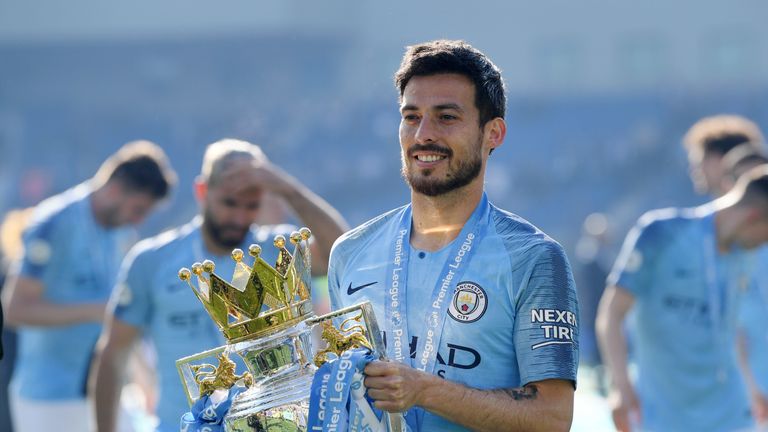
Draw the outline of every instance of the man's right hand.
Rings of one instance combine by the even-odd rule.
[[[614,390],[610,396],[609,401],[612,411],[612,418],[617,431],[622,432],[632,432],[632,425],[636,425],[640,423],[641,418],[640,413],[640,404],[635,392],[631,387],[623,390]]]

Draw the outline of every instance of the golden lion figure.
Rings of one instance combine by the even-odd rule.
[[[345,327],[351,321],[359,322],[362,316],[362,312],[360,315],[348,319],[342,322],[340,329],[337,330],[329,320],[322,323],[323,329],[321,336],[328,344],[327,348],[319,351],[314,358],[314,364],[319,367],[328,361],[328,354],[334,354],[338,357],[343,352],[353,348],[360,348],[364,347],[372,350],[372,346],[366,337],[366,331],[361,325],[357,324]]]
[[[200,396],[209,395],[218,389],[229,389],[238,381],[242,379],[245,386],[250,386],[254,382],[251,375],[248,371],[240,375],[235,374],[236,364],[227,357],[226,353],[223,352],[218,355],[219,364],[215,367],[210,364],[192,365],[192,370],[195,380],[198,384],[200,391]]]

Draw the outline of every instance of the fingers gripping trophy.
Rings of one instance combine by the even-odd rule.
[[[314,315],[311,300],[309,239],[311,235],[309,229],[303,228],[289,237],[294,253],[289,252],[284,236],[275,236],[274,245],[279,251],[274,267],[263,260],[259,245],[252,245],[248,252],[253,262],[252,267],[245,263],[245,253],[237,248],[231,253],[236,268],[229,283],[215,273],[215,264],[208,260],[179,270],[179,278],[186,281],[227,340],[226,345],[177,360],[176,364],[192,410],[182,418],[182,430],[266,431],[361,430],[402,431],[404,426],[402,416],[378,413],[366,402],[362,380],[363,359],[381,359],[385,350],[371,305],[366,302],[318,317]],[[322,337],[329,345],[322,349],[313,349],[311,339],[312,327],[322,325]],[[232,354],[239,356],[248,370],[237,374],[237,364],[230,358]],[[204,363],[217,358],[218,365]],[[333,323],[334,319],[341,323],[337,328]],[[351,411],[338,414],[346,408]]]

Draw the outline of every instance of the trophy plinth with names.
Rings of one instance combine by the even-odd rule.
[[[227,345],[179,359],[176,363],[192,412],[197,408],[196,418],[216,418],[225,431],[249,431],[280,432],[309,430],[310,393],[315,372],[320,365],[352,348],[369,348],[376,358],[383,358],[385,350],[371,305],[366,303],[339,310],[319,317],[314,315],[311,300],[311,279],[308,241],[311,235],[309,229],[303,228],[288,237],[294,252],[289,252],[284,236],[277,236],[273,244],[278,250],[278,257],[274,267],[262,259],[260,246],[252,245],[248,250],[254,265],[246,265],[244,252],[236,248],[232,253],[236,268],[229,283],[215,273],[215,264],[208,260],[179,270],[179,278],[186,281],[227,340]],[[311,337],[312,327],[322,324],[324,338],[329,346],[321,350],[313,349]],[[248,370],[238,374],[236,363],[228,357],[234,353],[240,357]],[[388,420],[390,430],[400,430],[399,418],[394,417]],[[331,321],[336,318],[343,323],[336,328]],[[225,412],[216,412],[223,406],[228,406]],[[217,364],[210,363],[211,359],[217,359]]]

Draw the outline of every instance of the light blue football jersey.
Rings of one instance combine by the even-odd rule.
[[[578,315],[575,288],[569,265],[560,245],[523,219],[488,204],[489,208],[480,224],[485,224],[486,234],[480,241],[461,279],[452,284],[443,332],[439,344],[434,373],[446,379],[479,389],[511,388],[546,379],[563,379],[575,382],[578,363]],[[333,309],[370,300],[386,341],[389,324],[385,320],[385,303],[389,288],[388,267],[394,258],[391,253],[406,206],[382,215],[343,235],[332,248],[329,271],[329,290]],[[406,287],[407,315],[411,358],[423,350],[427,324],[425,318],[432,305],[432,293],[444,263],[450,258],[453,243],[438,251],[428,252],[410,249]],[[427,412],[420,429],[427,431],[461,431],[466,429]]]
[[[702,207],[695,209],[668,209],[652,211],[644,215],[629,234],[607,282],[628,290],[636,299],[630,315],[635,320],[631,324],[637,373],[635,388],[641,403],[643,431],[732,431],[749,427],[752,422],[743,382],[737,367],[735,348],[735,328],[738,309],[738,281],[747,268],[745,253],[736,251],[728,254],[718,254],[714,238],[714,216],[711,210]]]
[[[768,327],[765,320],[768,315],[768,247],[762,247],[755,253],[754,277],[746,289],[740,304],[739,327],[746,340],[747,358],[756,384],[763,394],[768,396]]]
[[[215,273],[229,281],[236,265],[230,256],[216,256],[204,250],[201,235],[201,217],[196,217],[193,221],[179,228],[140,242],[132,249],[123,264],[113,303],[116,319],[141,329],[143,335],[152,341],[156,350],[159,391],[157,413],[160,420],[158,431],[178,431],[181,416],[190,408],[174,362],[181,358],[224,345],[226,340],[188,285],[177,277],[179,269],[210,258],[215,264]],[[288,235],[295,229],[288,225],[255,227],[239,247],[247,252],[249,244],[257,243],[262,246],[262,258],[273,265],[277,257],[277,250],[273,245],[274,235]]]
[[[92,190],[87,182],[40,203],[35,209],[29,225],[23,235],[24,253],[18,265],[19,275],[41,281],[44,287],[42,296],[45,301],[60,305],[107,302],[113,288],[120,261],[127,249],[130,231],[122,229],[106,229],[97,223],[90,208],[90,195]],[[45,400],[80,399],[85,397],[86,381],[94,347],[101,330],[101,323],[94,322],[59,326],[23,326],[18,329],[18,349],[12,387],[23,398]]]

